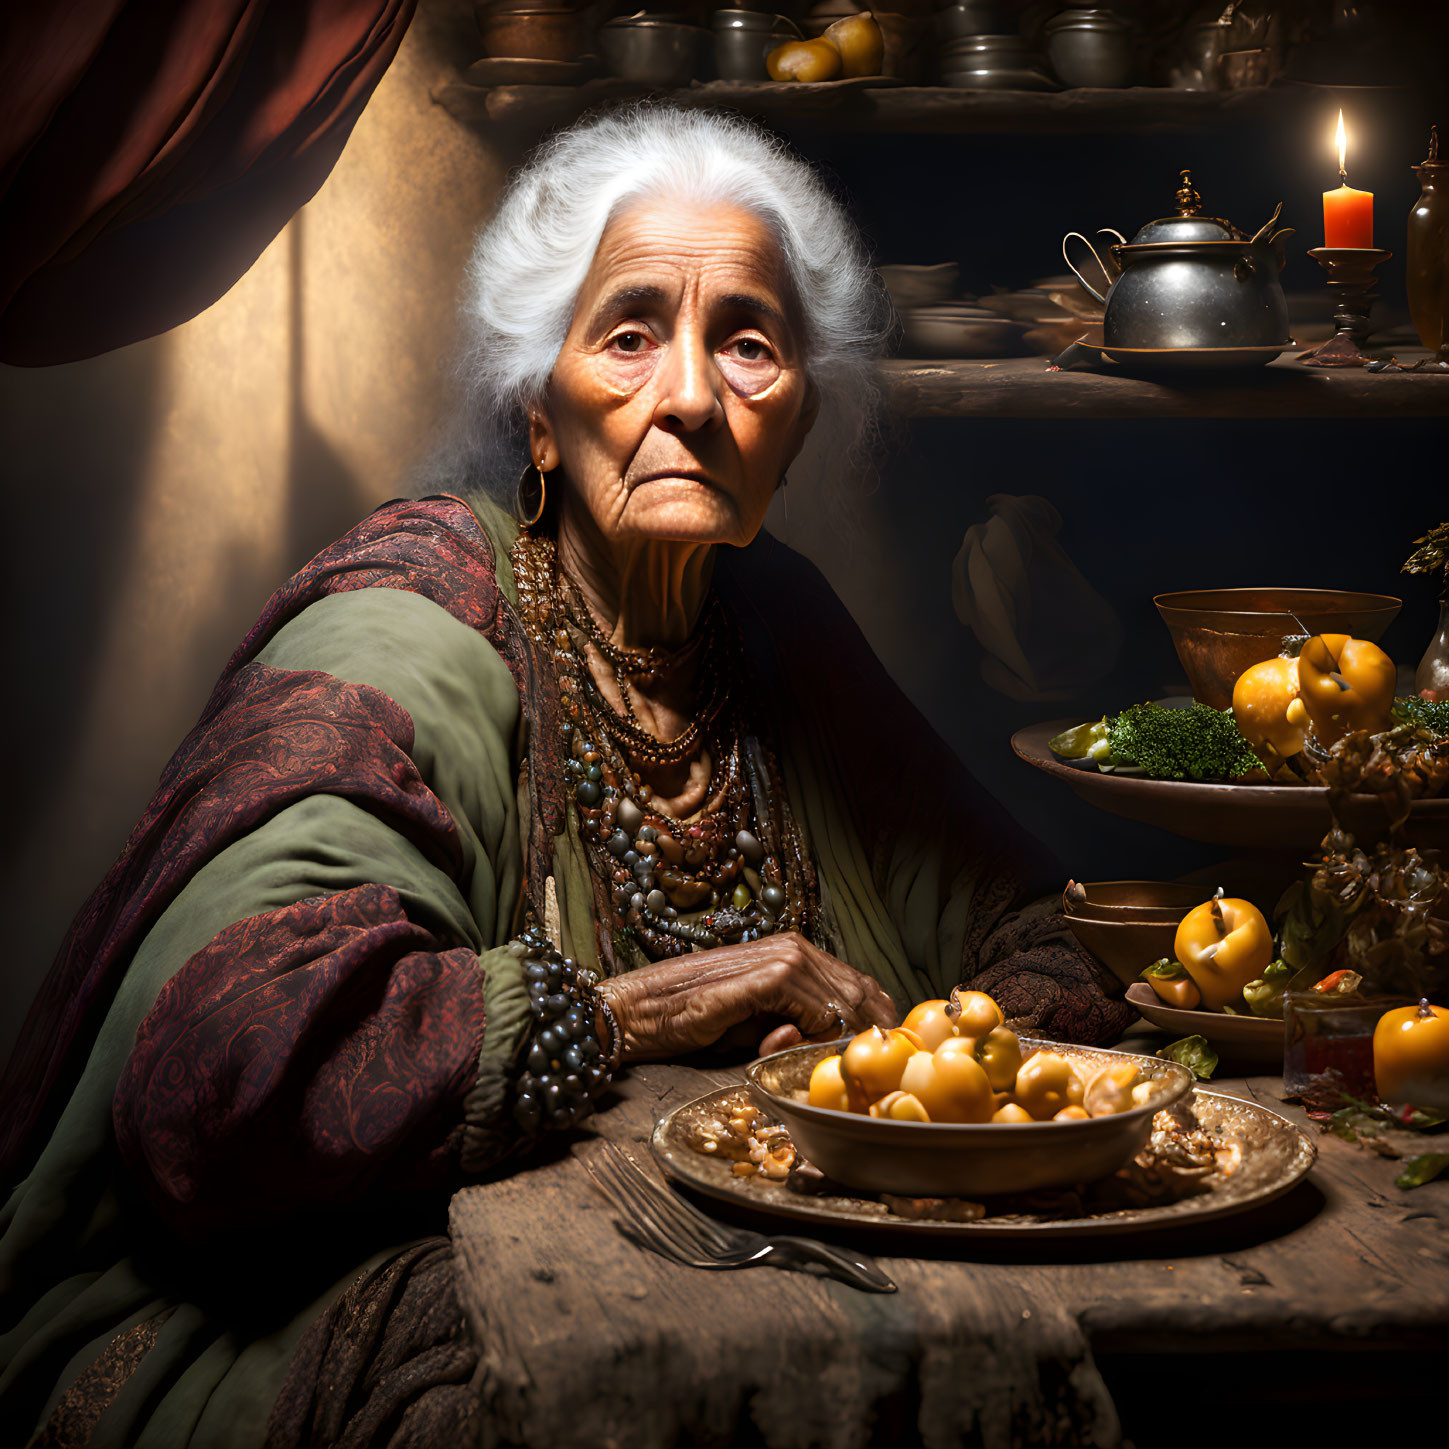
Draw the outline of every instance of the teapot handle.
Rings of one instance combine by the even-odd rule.
[[[1286,265],[1286,239],[1295,233],[1295,228],[1284,228],[1274,233],[1268,240],[1268,245],[1276,257],[1280,272]]]
[[[1098,301],[1105,305],[1106,296],[1090,283],[1070,257],[1068,250],[1068,242],[1074,238],[1083,242],[1100,270],[1109,289],[1112,281],[1112,274],[1092,243],[1080,233],[1070,231],[1062,240],[1062,257],[1081,285]]]

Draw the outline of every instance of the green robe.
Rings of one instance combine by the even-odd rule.
[[[373,882],[393,888],[409,921],[476,954],[486,1027],[457,1131],[443,1144],[471,1170],[493,1166],[518,1143],[506,1111],[506,1073],[529,1024],[519,964],[504,948],[515,926],[528,846],[527,724],[514,674],[486,635],[424,595],[396,587],[366,587],[318,598],[279,627],[253,657],[272,671],[310,671],[380,691],[412,720],[411,764],[456,825],[457,853],[445,862],[368,804],[320,789],[273,812],[198,868],[136,946],[58,1123],[0,1215],[0,1423],[22,1440],[56,1414],[76,1442],[161,1448],[258,1445],[293,1350],[306,1327],[355,1277],[408,1241],[444,1229],[447,1188],[401,1194],[384,1178],[357,1202],[308,1204],[296,1216],[187,1243],[139,1191],[118,1151],[112,1112],[129,1055],[164,986],[233,923]],[[1111,1035],[1121,1016],[1043,903],[1021,911],[1029,848],[898,692],[815,570],[768,538],[749,549],[718,560],[717,585],[736,615],[763,684],[789,800],[819,874],[822,944],[884,985],[902,1010],[965,979],[995,991],[1008,1013],[1083,1039]],[[560,948],[584,964],[599,965],[587,860],[570,811],[554,846],[553,872],[562,919]],[[471,507],[493,545],[499,592],[516,603],[508,553],[515,526],[494,507]]]

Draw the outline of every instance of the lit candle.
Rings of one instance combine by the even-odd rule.
[[[1347,185],[1346,168],[1346,138],[1342,114],[1340,110],[1336,136],[1339,159],[1340,188],[1323,193],[1325,246],[1329,248],[1373,248],[1372,210],[1373,193],[1354,189]]]

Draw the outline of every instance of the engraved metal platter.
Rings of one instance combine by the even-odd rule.
[[[744,1089],[731,1087],[716,1090],[670,1111],[656,1124],[650,1144],[668,1178],[708,1196],[798,1224],[877,1230],[945,1238],[1008,1239],[1113,1235],[1192,1225],[1262,1205],[1286,1193],[1308,1172],[1316,1157],[1316,1147],[1294,1123],[1253,1102],[1195,1089],[1188,1103],[1199,1124],[1224,1142],[1230,1171],[1218,1170],[1199,1180],[1195,1193],[1168,1201],[1065,1217],[1056,1212],[992,1211],[973,1221],[934,1221],[900,1216],[877,1197],[851,1195],[845,1188],[803,1196],[785,1184],[760,1176],[735,1176],[730,1161],[705,1154],[690,1143],[699,1139],[703,1124],[719,1117]]]

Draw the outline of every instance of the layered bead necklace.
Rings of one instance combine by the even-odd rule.
[[[563,765],[591,869],[607,886],[618,926],[628,930],[651,959],[808,927],[815,877],[778,785],[778,769],[756,734],[746,732],[751,698],[746,664],[730,618],[712,593],[694,633],[680,649],[624,650],[606,637],[579,591],[559,565],[553,541],[523,530],[510,551],[522,615],[541,664],[551,661],[559,686]],[[649,685],[694,660],[699,690],[694,719],[678,737],[662,742],[643,728],[633,708],[630,685]],[[638,775],[639,768],[685,764],[707,750],[711,769],[703,810],[684,821],[665,813]],[[613,669],[624,711],[620,712],[601,692],[587,662],[591,645]]]

